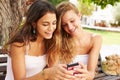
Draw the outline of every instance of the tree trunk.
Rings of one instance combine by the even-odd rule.
[[[12,32],[17,28],[21,21],[23,16],[24,16],[26,10],[26,6],[25,1],[27,0],[0,0],[0,45],[3,45],[8,39],[11,33]]]

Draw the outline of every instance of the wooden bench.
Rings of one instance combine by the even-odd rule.
[[[94,79],[95,80],[120,80],[120,76],[113,76],[107,75],[104,73],[103,72],[101,67],[100,58],[99,59],[98,64],[97,73]],[[6,72],[6,65],[7,59],[7,55],[0,54],[0,80],[5,80]]]
[[[7,55],[1,54],[0,55],[0,80],[5,80],[6,72],[7,59]]]

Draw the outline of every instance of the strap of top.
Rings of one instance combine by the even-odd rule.
[[[26,45],[26,50],[25,48],[26,55],[28,55],[29,47],[29,45]]]

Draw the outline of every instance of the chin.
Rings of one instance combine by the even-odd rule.
[[[51,39],[53,37],[51,36],[47,37],[44,38],[46,39]]]

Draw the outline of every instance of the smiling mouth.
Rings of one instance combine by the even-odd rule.
[[[50,35],[54,33],[52,32],[46,32],[46,34]]]
[[[76,29],[77,28],[75,28],[70,30],[69,29],[70,33],[74,33]]]

